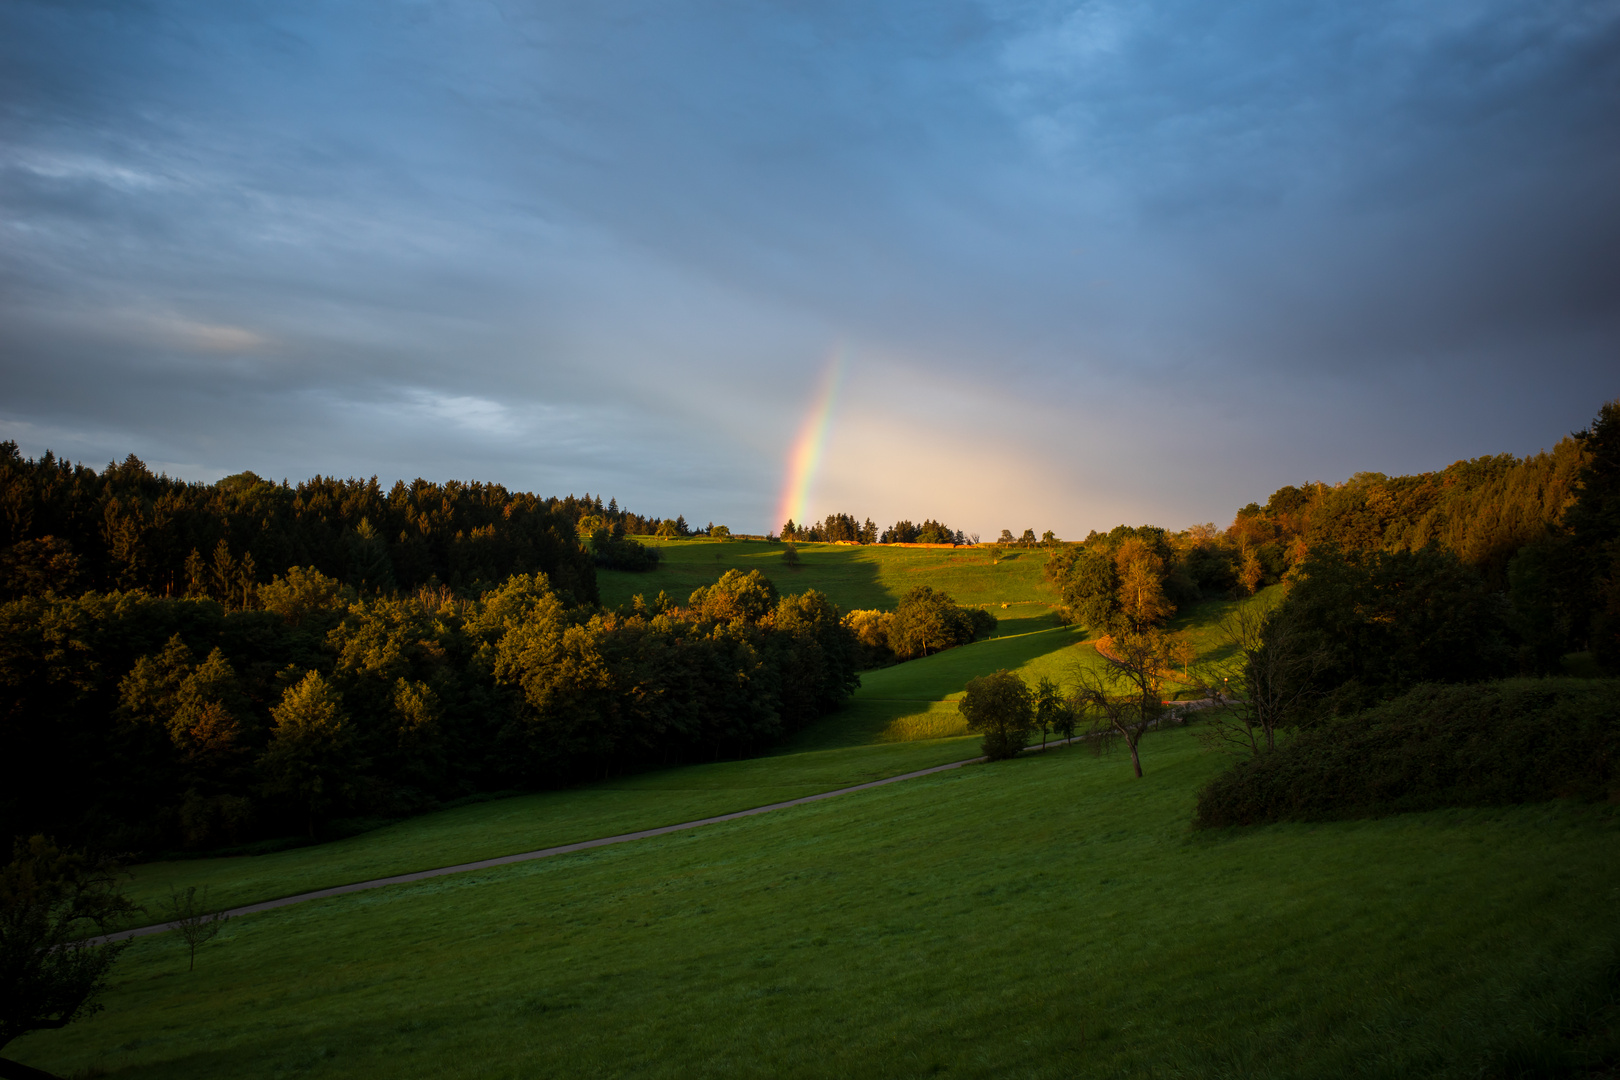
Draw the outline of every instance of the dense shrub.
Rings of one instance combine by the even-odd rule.
[[[1026,746],[1036,720],[1035,696],[1021,677],[1004,669],[992,674],[972,679],[966,684],[964,696],[958,701],[958,710],[965,720],[969,731],[984,735],[982,746],[985,756],[993,761],[1016,757]]]
[[[875,668],[967,644],[993,634],[998,624],[996,617],[984,608],[957,606],[948,594],[928,586],[919,586],[909,591],[893,612],[874,610],[853,610],[844,620],[859,645],[855,660],[862,669]]]
[[[1201,790],[1194,821],[1202,827],[1369,817],[1452,806],[1489,806],[1567,797],[1602,799],[1620,790],[1620,686],[1609,680],[1512,680],[1472,685],[1424,685],[1380,706],[1304,730],[1269,754],[1240,763]]]
[[[608,569],[638,572],[655,570],[661,561],[661,554],[657,549],[621,536],[615,537],[605,527],[592,533],[590,547],[593,560],[597,566]]]

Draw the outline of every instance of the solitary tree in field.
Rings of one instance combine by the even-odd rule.
[[[168,920],[189,950],[188,971],[194,971],[196,953],[198,948],[217,935],[229,917],[222,912],[209,912],[207,900],[208,889],[205,885],[199,898],[197,886],[189,886],[182,892],[173,889],[165,911]]]
[[[1026,745],[1035,720],[1034,697],[1021,677],[1004,670],[968,681],[958,708],[966,720],[969,731],[984,734],[983,750],[990,760],[1002,760],[1017,756]]]
[[[1112,636],[1106,653],[1099,649],[1103,666],[1079,668],[1077,702],[1091,716],[1093,733],[1103,736],[1123,739],[1130,753],[1136,777],[1143,776],[1139,751],[1140,738],[1165,713],[1162,697],[1163,681],[1170,670],[1186,654],[1180,637],[1152,628],[1140,631],[1125,629]]]
[[[89,939],[109,931],[117,919],[136,908],[118,892],[119,867],[112,859],[61,850],[43,836],[16,841],[13,860],[0,871],[0,1048],[29,1031],[60,1028],[99,1011],[98,995],[104,989],[109,969],[128,942],[92,943]]]

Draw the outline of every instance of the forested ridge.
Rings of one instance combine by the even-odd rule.
[[[592,496],[543,497],[481,482],[398,482],[385,491],[377,481],[318,476],[294,485],[273,483],[247,471],[208,485],[155,474],[133,455],[100,471],[44,453],[39,459],[23,459],[14,441],[0,442],[0,586],[5,596],[137,589],[164,596],[210,596],[232,607],[252,606],[252,589],[293,566],[307,566],[364,590],[414,589],[426,583],[473,589],[498,583],[515,573],[545,572],[555,587],[586,603],[597,599],[592,551],[580,542],[581,531],[617,540],[627,535],[688,535],[684,516],[662,520],[644,517]]]
[[[1528,673],[1549,669],[1565,651],[1588,649],[1605,582],[1614,576],[1599,567],[1611,542],[1589,527],[1582,536],[1572,512],[1583,489],[1598,482],[1595,472],[1614,437],[1611,404],[1591,430],[1562,439],[1551,451],[1519,458],[1507,453],[1459,462],[1439,471],[1405,477],[1362,472],[1339,484],[1309,483],[1277,489],[1264,504],[1249,503],[1224,531],[1211,524],[1176,532],[1153,526],[1120,526],[1073,544],[1054,544],[1047,572],[1072,619],[1103,630],[1117,617],[1127,592],[1150,609],[1153,623],[1199,598],[1248,593],[1301,575],[1313,553],[1319,562],[1333,552],[1350,556],[1411,554],[1432,549],[1452,558],[1488,592],[1500,597],[1524,651],[1523,669]]]

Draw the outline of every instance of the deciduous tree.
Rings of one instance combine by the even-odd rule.
[[[1179,636],[1154,628],[1139,630],[1124,629],[1111,636],[1105,653],[1100,647],[1101,667],[1080,666],[1075,674],[1078,687],[1074,700],[1091,716],[1093,733],[1103,738],[1116,737],[1126,742],[1137,778],[1143,775],[1139,751],[1141,736],[1158,722],[1166,711],[1162,701],[1163,682],[1173,665],[1185,654]]]
[[[1315,678],[1329,657],[1303,625],[1296,609],[1285,605],[1268,607],[1257,601],[1240,605],[1220,622],[1219,633],[1224,647],[1221,658],[1201,667],[1195,677],[1200,688],[1217,702],[1200,734],[1207,747],[1246,756],[1257,756],[1276,748],[1278,730],[1299,719],[1319,692]]]
[[[303,809],[310,836],[314,836],[317,821],[346,798],[352,778],[359,764],[339,694],[317,671],[309,671],[300,682],[288,688],[272,713],[274,722],[270,742],[259,762],[268,789]]]
[[[1070,703],[1063,694],[1060,685],[1043,675],[1036,685],[1035,710],[1036,724],[1041,730],[1043,750],[1045,748],[1047,731],[1053,731],[1071,740],[1077,723]]]
[[[969,731],[984,734],[983,751],[990,760],[1002,760],[1017,756],[1027,744],[1035,719],[1034,696],[1022,678],[1003,669],[992,674],[973,679],[967,683],[964,696],[958,703],[958,710],[966,720]]]
[[[230,917],[222,912],[211,912],[208,906],[208,886],[203,887],[199,896],[198,886],[187,886],[184,891],[172,890],[164,911],[165,919],[174,929],[188,949],[188,971],[194,971],[196,954],[199,947],[216,937]]]
[[[97,997],[104,988],[110,967],[129,942],[95,942],[94,938],[109,931],[121,917],[136,909],[118,890],[120,867],[110,858],[62,850],[41,835],[16,842],[12,861],[0,870],[0,1048],[29,1031],[60,1028],[101,1010]]]

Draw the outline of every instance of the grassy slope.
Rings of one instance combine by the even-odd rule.
[[[979,752],[954,704],[968,678],[1004,667],[1033,680],[1045,674],[1061,681],[1076,665],[1098,662],[1079,629],[1060,627],[1049,614],[1003,619],[1000,637],[862,675],[863,685],[847,708],[805,732],[770,757],[665,770],[583,787],[492,801],[421,816],[345,840],[268,855],[152,863],[137,867],[129,895],[148,910],[131,924],[155,922],[171,889],[207,886],[210,906],[228,907],[352,882],[531,850],[731,812],[971,757]],[[1200,604],[1181,621],[1196,629],[1229,605]]]
[[[1076,669],[1101,663],[1082,628],[1062,626],[1050,612],[1001,619],[997,638],[889,668],[862,674],[862,685],[847,708],[794,740],[793,748],[958,736],[967,732],[955,704],[969,678],[1002,668],[1017,672],[1032,684],[1044,675],[1060,683],[1071,682]],[[1225,601],[1206,601],[1192,606],[1173,621],[1170,628],[1186,633],[1200,658],[1217,658],[1229,647],[1219,630],[1219,621],[1235,605]],[[1276,600],[1275,589],[1264,592],[1253,602],[1268,604]],[[1166,693],[1175,693],[1179,687],[1172,681]]]
[[[344,840],[265,855],[152,863],[136,867],[127,895],[148,908],[148,916],[132,919],[132,925],[156,922],[172,887],[208,886],[210,907],[225,908],[325,887],[537,849],[707,817],[843,787],[974,756],[977,743],[959,738],[907,744],[827,748],[812,752],[675,768],[582,787],[500,799],[424,815]]]
[[[1614,808],[1553,804],[1490,812],[1450,811],[1365,822],[1191,834],[1192,792],[1224,762],[1200,752],[1189,730],[1148,736],[1145,780],[1131,780],[1126,762],[1077,749],[963,770],[704,830],[514,867],[323,901],[234,921],[187,975],[183,950],[168,936],[140,940],[119,964],[104,1013],[65,1031],[28,1035],[7,1054],[63,1074],[97,1067],[119,1077],[882,1076],[1467,1076],[1491,1048],[1531,1047],[1571,987],[1583,991],[1615,954],[1620,818]]]
[[[681,603],[699,586],[711,584],[727,569],[761,569],[784,594],[819,589],[843,610],[879,608],[891,610],[910,587],[927,584],[947,592],[959,603],[1000,607],[1005,602],[1009,614],[1042,612],[1057,598],[1042,576],[1047,556],[1043,550],[1015,551],[995,564],[989,548],[940,549],[816,544],[795,545],[802,563],[796,568],[783,565],[784,545],[757,541],[646,541],[660,550],[665,560],[657,570],[645,573],[601,570],[598,575],[602,603],[611,607],[626,603],[637,593],[650,599],[662,590]]]

